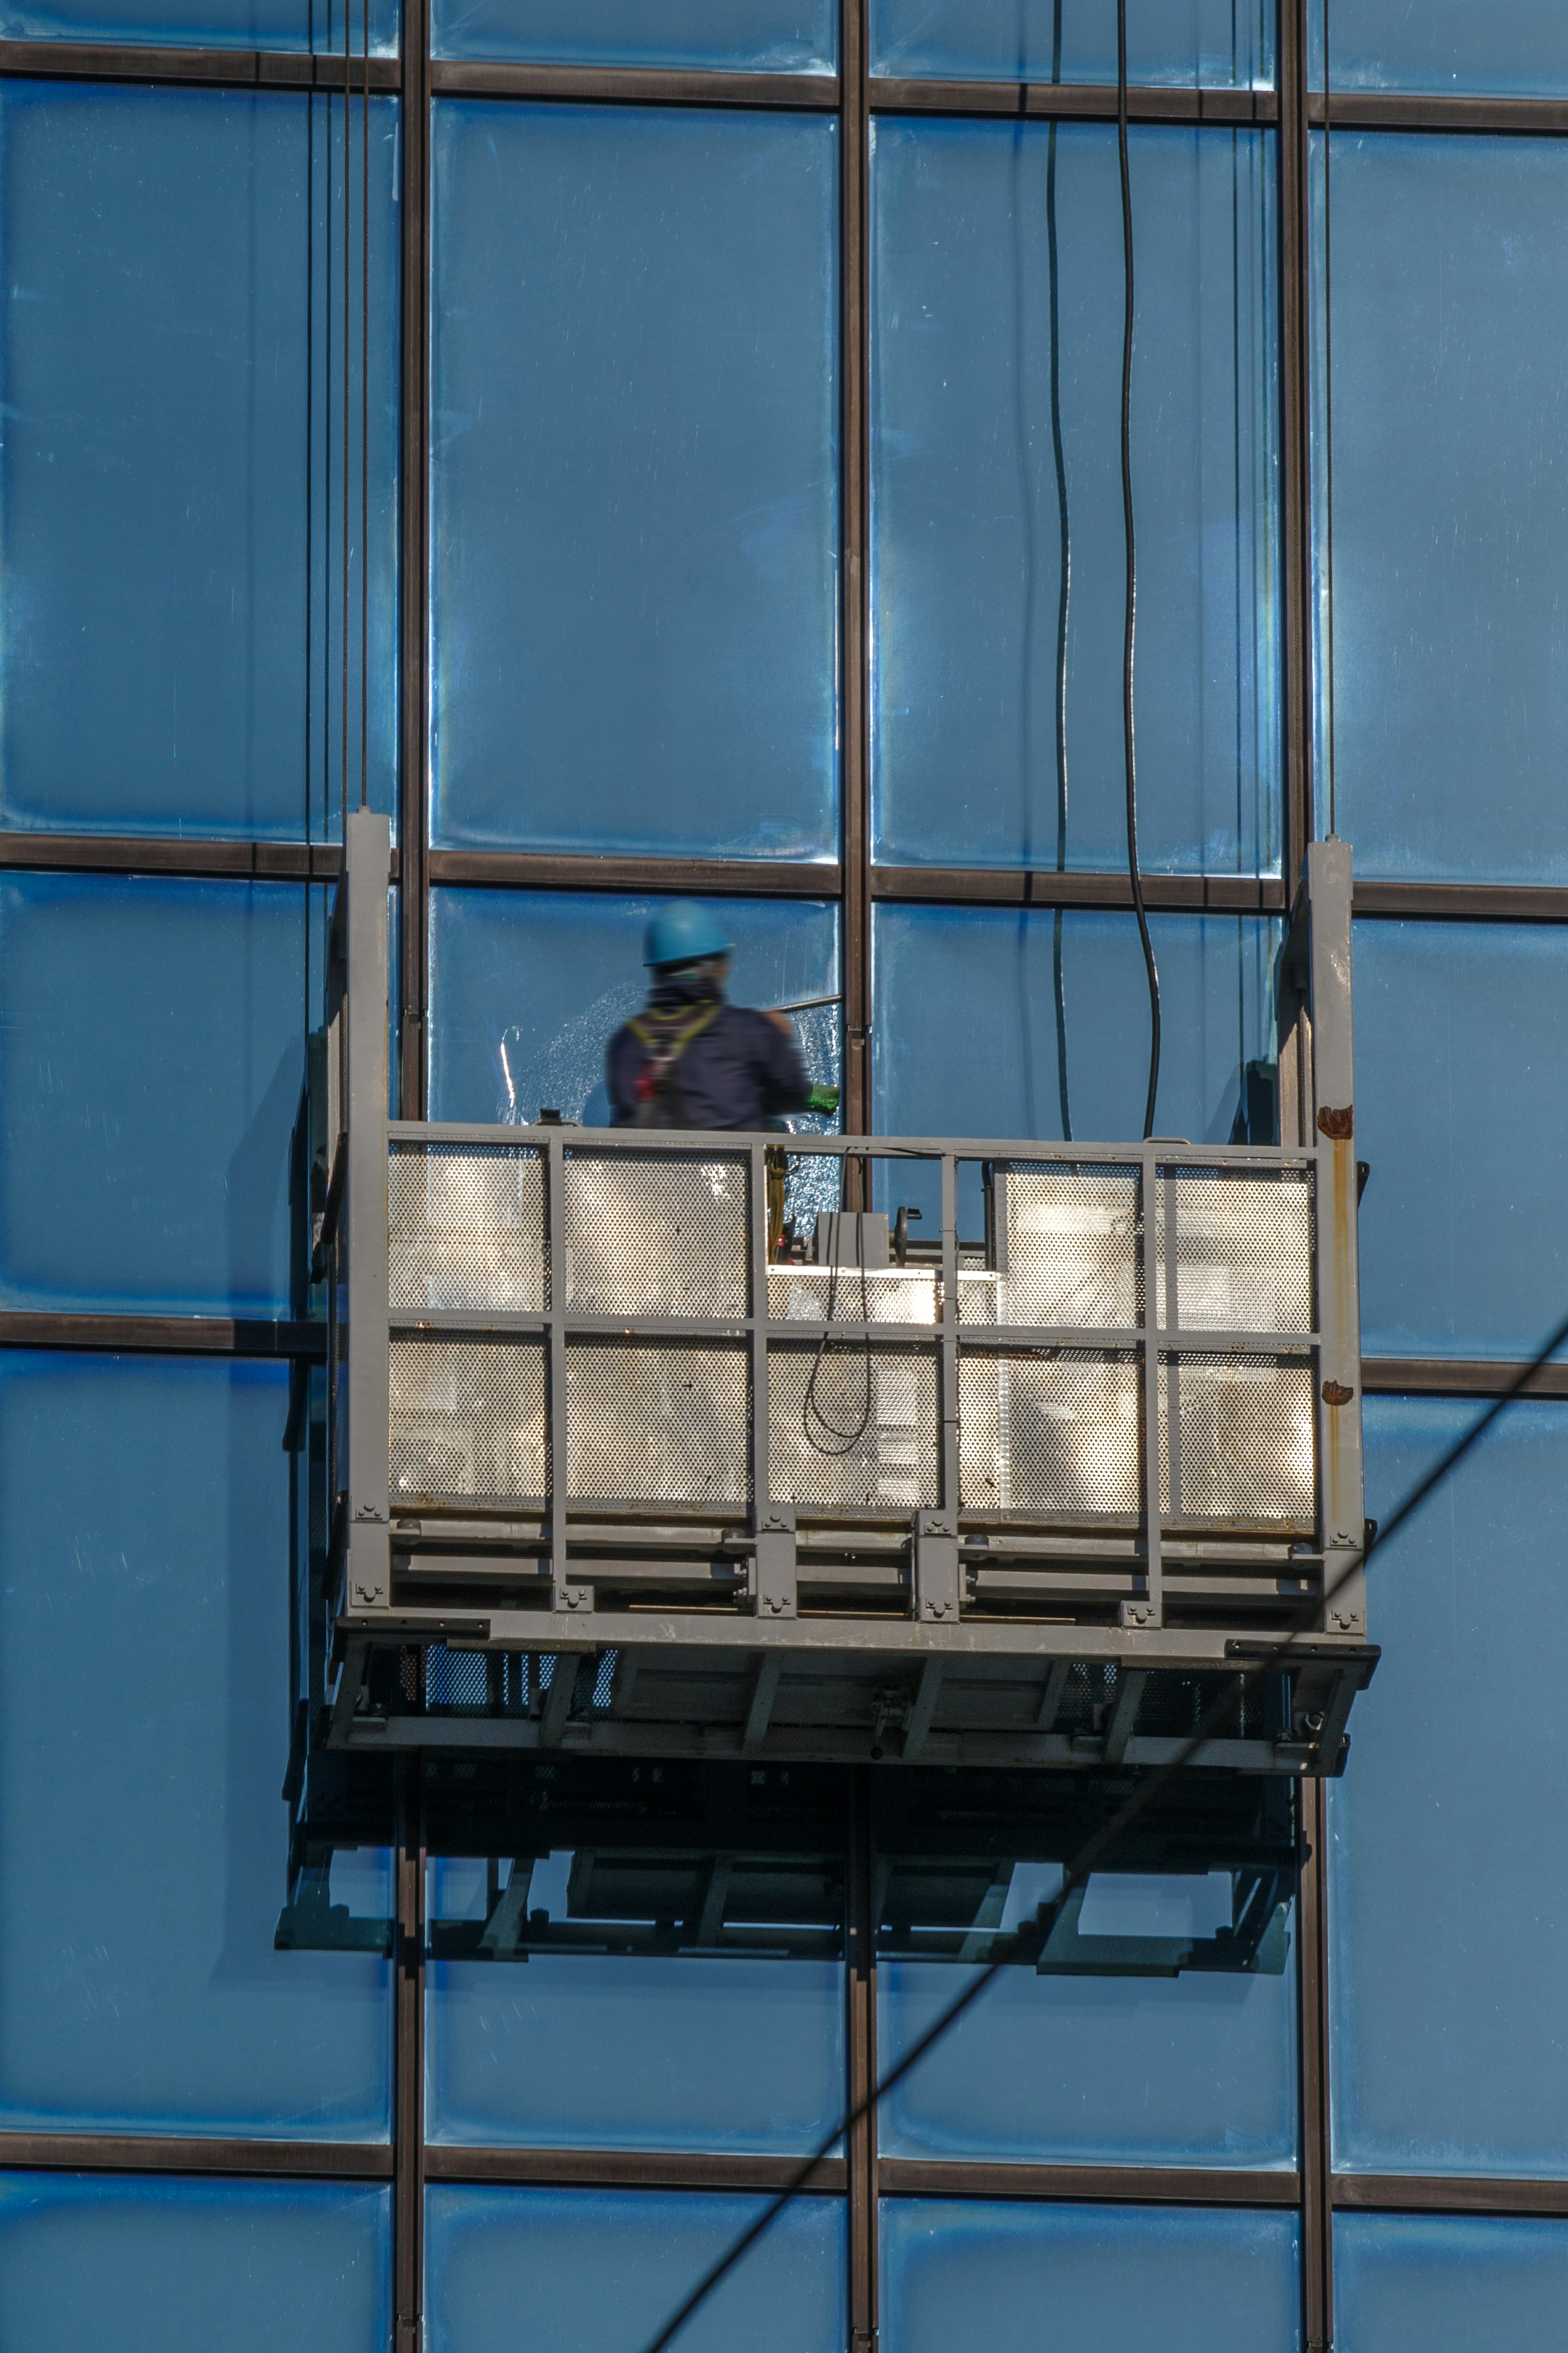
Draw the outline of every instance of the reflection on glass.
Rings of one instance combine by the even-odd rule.
[[[579,108],[437,100],[433,124],[432,756],[435,840],[455,846],[826,860],[836,856],[837,126],[830,116],[698,109]]]
[[[662,0],[656,9],[645,0],[437,0],[432,14],[432,53],[443,58],[831,75],[836,60],[837,11],[832,0]]]
[[[1106,83],[1116,79],[1116,0],[870,0],[871,71],[881,76]],[[1133,85],[1187,84],[1225,87],[1266,86],[1273,76],[1274,10],[1262,0],[1128,0],[1127,23],[1129,77]]]
[[[873,730],[876,856],[891,863],[1116,869],[1126,857],[1121,702],[1125,573],[1120,438],[1123,276],[1115,133],[1104,127],[880,120],[875,121],[873,163],[872,547],[875,606]],[[1275,248],[1271,133],[1136,128],[1131,141],[1138,301],[1131,418],[1139,566],[1137,658],[1141,853],[1147,867],[1272,872],[1279,862],[1276,619]]]
[[[1568,839],[1562,823],[1562,744],[1568,727],[1568,652],[1559,618],[1568,578],[1568,420],[1560,394],[1568,357],[1568,253],[1559,229],[1568,193],[1568,153],[1558,140],[1367,134],[1337,130],[1332,138],[1334,823],[1354,848],[1357,875],[1539,882],[1568,880]],[[1314,414],[1318,825],[1329,831],[1327,714],[1327,484],[1322,138],[1313,137],[1315,395]],[[1486,38],[1502,9],[1489,9],[1472,19]],[[1558,43],[1568,44],[1568,11],[1557,10]]]
[[[1568,2289],[1568,2237],[1562,2221],[1462,2215],[1426,2216],[1341,2212],[1334,2217],[1334,2340],[1352,2353],[1419,2347],[1422,2353],[1470,2353],[1479,2345],[1546,2348],[1559,2340]]]
[[[294,51],[342,54],[346,36],[342,8],[315,5],[315,0],[5,0],[0,14],[0,37],[134,43],[138,45]],[[397,0],[369,0],[371,56],[390,57],[397,53],[399,17]],[[358,57],[363,45],[363,0],[348,0],[347,46]]]
[[[0,596],[0,815],[10,827],[46,831],[339,839],[342,821],[342,337],[328,292],[327,248],[341,259],[342,110],[318,97],[10,81],[0,91],[0,180],[5,213],[5,293],[0,304],[0,391],[6,415],[0,473],[5,567]],[[378,97],[371,108],[369,797],[379,809],[395,806],[396,705],[398,123],[395,100]],[[359,282],[356,265],[351,373],[349,670],[351,792],[361,797]],[[362,153],[355,109],[353,199],[358,237]]]
[[[641,944],[652,902],[632,897],[441,889],[433,893],[431,915],[431,1118],[513,1124],[531,1121],[546,1106],[594,1127],[611,1124],[604,1075],[605,1048],[616,1029],[644,1004],[647,983]],[[839,987],[837,909],[821,902],[713,901],[736,946],[728,993],[732,1002],[766,1007],[833,995]],[[835,1002],[794,1017],[812,1082],[840,1083],[840,1010]],[[803,1113],[791,1124],[803,1132],[836,1124]]]
[[[1328,0],[1331,88],[1335,90],[1375,90],[1415,92],[1549,95],[1568,92],[1568,18],[1557,0],[1489,0],[1484,8],[1468,0],[1426,0],[1415,9],[1405,0]],[[1319,90],[1324,85],[1324,0],[1310,0],[1307,14],[1310,86]]]

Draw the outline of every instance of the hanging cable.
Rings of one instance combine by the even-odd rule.
[[[842,1205],[843,1180],[841,1176],[841,1206],[831,1217],[829,1246],[832,1254],[825,1330],[819,1341],[802,1405],[803,1431],[808,1444],[818,1453],[835,1460],[851,1454],[868,1427],[874,1401],[874,1371],[869,1333],[863,1331],[865,1365],[865,1399],[860,1419],[853,1430],[844,1430],[827,1419],[816,1399],[816,1385],[826,1354],[836,1316],[843,1217],[847,1214]],[[864,1230],[858,1219],[857,1227],[859,1264],[862,1327],[869,1324],[868,1290],[866,1268]],[[821,1442],[812,1426],[814,1418],[818,1428],[841,1443],[828,1446]]]
[[[1175,1753],[1147,1776],[1064,1867],[1059,1894],[1018,1928],[956,1997],[796,2168],[788,2181],[713,2263],[643,2352],[665,2353],[701,2306],[790,2203],[805,2192],[819,2167],[944,2040],[1006,1968],[1038,1960],[1065,1896],[1105,1867],[1121,1841],[1244,1705],[1248,1687],[1261,1690],[1290,1662],[1298,1641],[1313,1633],[1333,1599],[1415,1515],[1510,1405],[1524,1394],[1540,1370],[1568,1343],[1566,1318],[1500,1395],[1348,1558],[1321,1595],[1301,1602],[1279,1639],[1236,1674],[1235,1682],[1208,1706]]]
[[[368,648],[369,543],[368,456],[369,436],[369,250],[370,0],[362,0],[363,11],[361,289],[361,522],[360,553],[361,598],[361,808],[368,806]]]
[[[341,533],[341,778],[343,845],[346,850],[349,763],[349,612],[350,608],[349,485],[351,453],[351,284],[352,264],[351,212],[352,175],[352,0],[344,0],[344,42],[342,197],[342,392]]]
[[[1330,838],[1336,834],[1336,754],[1334,637],[1333,444],[1332,416],[1333,390],[1331,286],[1331,126],[1329,0],[1322,0],[1323,72],[1324,76],[1323,188],[1325,394],[1326,655],[1326,725]]]
[[[1055,708],[1057,809],[1056,870],[1059,873],[1066,871],[1068,786],[1067,739],[1068,650],[1071,583],[1071,545],[1060,394],[1059,272],[1057,207],[1058,122],[1053,118],[1048,129],[1046,203],[1050,350],[1049,383],[1051,431],[1058,511],[1059,544]],[[1052,968],[1057,1039],[1058,1107],[1063,1141],[1072,1141],[1068,1082],[1064,965],[1064,910],[1059,906],[1054,911]],[[1054,0],[1051,83],[1060,82],[1063,0]]]
[[[1117,0],[1117,74],[1118,142],[1123,237],[1124,311],[1121,408],[1121,447],[1126,575],[1122,689],[1124,763],[1129,878],[1147,976],[1151,1024],[1150,1062],[1143,1129],[1145,1139],[1153,1133],[1161,1054],[1161,1011],[1159,979],[1143,898],[1137,842],[1134,685],[1136,602],[1136,553],[1131,449],[1131,405],[1134,320],[1134,262],[1129,159],[1126,0]]]

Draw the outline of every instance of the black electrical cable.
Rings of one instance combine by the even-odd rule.
[[[1332,417],[1331,206],[1331,140],[1329,0],[1322,0],[1323,73],[1324,77],[1323,195],[1325,392],[1325,547],[1326,719],[1329,817],[1329,836],[1336,833],[1336,745],[1334,652],[1333,445]]]
[[[825,1330],[819,1341],[802,1405],[803,1431],[812,1450],[833,1460],[850,1454],[863,1437],[870,1420],[874,1393],[872,1350],[868,1333],[863,1332],[865,1357],[865,1401],[859,1422],[853,1430],[843,1430],[826,1418],[816,1399],[816,1384],[825,1360],[836,1316],[842,1219],[847,1212],[841,1208],[831,1214],[830,1248],[832,1252]],[[864,1229],[860,1227],[858,1245],[862,1328],[869,1324]],[[843,1443],[834,1446],[823,1445],[812,1428],[813,1416],[819,1428]]]
[[[361,808],[368,805],[368,642],[369,549],[368,451],[369,437],[369,243],[370,0],[363,0],[362,167],[361,260],[362,266],[361,538],[360,543],[361,606]]]
[[[643,2352],[665,2353],[685,2326],[787,2206],[804,2191],[818,2167],[940,2043],[1005,1968],[1037,1957],[1066,1894],[1101,1868],[1119,1841],[1243,1704],[1247,1687],[1279,1672],[1289,1662],[1297,1638],[1312,1632],[1332,1599],[1414,1515],[1568,1339],[1566,1316],[1533,1358],[1352,1556],[1322,1594],[1303,1602],[1280,1637],[1237,1674],[1235,1685],[1211,1704],[1176,1754],[1141,1782],[1113,1815],[1085,1842],[1064,1869],[1060,1894],[1024,1925],[807,2158],[799,2162],[789,2181],[714,2263]]]
[[[1150,1063],[1143,1130],[1145,1139],[1153,1134],[1161,1055],[1161,1010],[1159,978],[1145,909],[1138,855],[1134,711],[1136,594],[1136,552],[1131,446],[1131,409],[1134,320],[1134,261],[1129,158],[1126,0],[1117,0],[1117,74],[1118,142],[1123,238],[1124,310],[1121,407],[1121,449],[1126,574],[1122,690],[1125,791],[1129,878],[1147,976],[1151,1024]]]
[[[1058,512],[1059,544],[1055,711],[1057,802],[1056,868],[1058,873],[1066,870],[1068,792],[1067,734],[1068,659],[1071,584],[1071,542],[1060,394],[1059,276],[1057,210],[1058,122],[1053,119],[1048,128],[1046,201],[1050,347],[1050,418]],[[1053,994],[1057,1036],[1058,1106],[1063,1142],[1072,1140],[1068,1060],[1064,958],[1064,912],[1058,905],[1053,916]],[[1052,82],[1059,82],[1062,33],[1062,0],[1056,0],[1054,15]]]
[[[341,777],[343,843],[346,851],[349,763],[349,612],[350,608],[349,480],[351,452],[351,286],[352,266],[351,216],[352,98],[352,0],[344,0],[343,157],[342,178],[343,243],[342,259],[342,433],[341,514]]]

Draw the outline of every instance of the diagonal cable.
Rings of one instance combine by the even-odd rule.
[[[1248,1683],[1278,1672],[1289,1661],[1297,1637],[1311,1632],[1331,1599],[1415,1514],[1509,1406],[1521,1396],[1538,1373],[1568,1341],[1566,1316],[1532,1359],[1345,1563],[1331,1584],[1298,1609],[1283,1636],[1237,1674],[1235,1684],[1211,1704],[1176,1754],[1150,1775],[1079,1850],[1064,1871],[1060,1895],[1037,1912],[847,2113],[710,2268],[643,2352],[666,2353],[689,2321],[795,2198],[807,2189],[818,2168],[854,2127],[874,2115],[880,2102],[902,2083],[975,2005],[1004,1968],[1038,1957],[1057,1913],[1072,1889],[1087,1881],[1129,1829],[1194,1761],[1199,1751],[1238,1708]]]

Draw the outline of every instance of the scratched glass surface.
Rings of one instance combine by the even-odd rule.
[[[656,9],[645,0],[434,0],[431,45],[436,57],[827,75],[836,69],[837,10],[831,0],[662,0]]]
[[[283,1449],[290,1382],[284,1364],[23,1353],[0,1354],[0,2121],[6,2128],[384,2141],[390,2130],[390,1986],[386,1963],[362,1953],[275,1951],[274,1932],[287,1892],[289,1814],[279,1796],[290,1746],[290,1459]],[[384,1855],[335,1862],[333,1898],[384,1918],[391,1875]],[[16,2326],[0,2290],[0,2339],[30,2346],[41,2341]],[[59,1694],[73,1688],[92,1694],[62,1727]]]
[[[1314,90],[1325,86],[1324,12],[1328,6],[1328,63],[1333,90],[1381,90],[1414,92],[1541,95],[1568,93],[1568,16],[1556,0],[1489,0],[1483,8],[1468,0],[1310,0],[1307,11],[1310,82]]]
[[[1331,170],[1333,324],[1333,818],[1363,876],[1537,882],[1568,880],[1568,837],[1562,821],[1562,746],[1568,725],[1568,649],[1559,618],[1568,592],[1568,416],[1561,390],[1568,357],[1568,254],[1559,227],[1568,191],[1568,153],[1556,139],[1376,135],[1339,131],[1332,137]],[[1328,575],[1322,138],[1313,140],[1318,825],[1329,831]]]
[[[889,863],[1119,870],[1127,851],[1121,705],[1126,575],[1120,428],[1124,280],[1115,132],[1106,126],[876,121],[873,132],[872,551],[875,855]],[[1210,872],[1277,872],[1279,858],[1274,172],[1272,133],[1171,127],[1135,128],[1131,139],[1137,309],[1131,413],[1138,591],[1136,690],[1140,854],[1145,867]]]
[[[836,857],[837,132],[831,118],[720,110],[565,107],[437,100],[433,130],[432,753],[434,841],[447,846],[827,860]]]
[[[1568,2048],[1559,2026],[1561,1956],[1568,1927],[1568,1833],[1558,1809],[1519,1806],[1517,1791],[1556,1785],[1565,1747],[1557,1701],[1568,1658],[1554,1599],[1568,1544],[1568,1419],[1559,1404],[1523,1402],[1510,1407],[1434,1498],[1369,1566],[1369,1629],[1384,1655],[1371,1690],[1356,1702],[1349,1769],[1330,1787],[1335,2165],[1357,2172],[1538,2177],[1568,2173]],[[1480,1404],[1453,1399],[1370,1398],[1365,1404],[1367,1512],[1382,1518],[1474,1424]],[[1461,1755],[1447,1733],[1463,1711],[1480,1709],[1489,1726],[1487,1741]],[[1436,1873],[1447,1893],[1440,1907],[1421,1901]],[[1531,1638],[1521,1646],[1506,1630],[1523,1626]]]
[[[871,71],[886,77],[1107,83],[1116,79],[1116,0],[870,0]],[[1129,77],[1133,85],[1268,86],[1273,75],[1275,11],[1267,0],[1128,0],[1127,28]]]
[[[6,555],[0,588],[0,820],[23,830],[339,839],[342,797],[342,433],[341,286],[342,111],[305,96],[8,81],[0,90],[0,233],[5,260],[0,320],[0,522]],[[395,801],[398,379],[397,102],[378,97],[371,107],[369,799],[389,814]],[[349,768],[352,803],[361,792],[360,286],[356,225],[349,425]],[[353,205],[360,222],[360,111],[354,109]]]
[[[1127,2353],[1158,2346],[1163,2353],[1294,2353],[1299,2341],[1298,2225],[1292,2214],[1179,2212],[1131,2208],[900,2199],[885,2200],[880,2211],[884,2329],[901,2353],[981,2353],[984,2347],[1042,2342],[1042,2316],[1049,2314],[1049,2342],[1071,2345],[1077,2353]]]
[[[13,2172],[0,2175],[0,2338],[30,2353],[81,2353],[84,2348],[111,2346],[122,2353],[267,2353],[308,2344],[331,2347],[334,2353],[382,2353],[390,2335],[391,2193],[389,2188],[321,2183],[77,2178]]]

